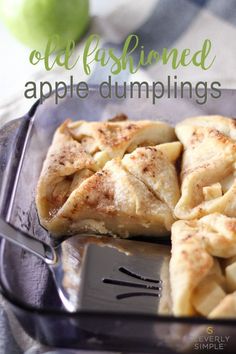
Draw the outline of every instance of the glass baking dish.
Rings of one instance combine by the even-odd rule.
[[[223,346],[225,352],[234,352],[236,347],[235,333],[236,327],[236,320],[209,320],[201,318],[176,318],[172,316],[148,315],[132,313],[115,313],[88,311],[81,311],[74,313],[67,312],[63,309],[47,266],[38,258],[14,245],[2,240],[0,259],[0,286],[2,294],[8,301],[8,305],[13,311],[27,333],[39,341],[50,346],[94,350],[110,350],[128,352],[142,352],[165,353],[190,352],[203,349],[202,345],[208,342],[208,349],[216,349]],[[56,128],[65,118],[91,120],[104,120],[120,113],[124,113],[134,120],[143,119],[162,120],[173,125],[184,118],[190,116],[212,114],[219,114],[234,117],[236,90],[222,90],[221,98],[213,99],[208,91],[208,100],[204,105],[198,104],[194,98],[189,98],[187,92],[184,98],[162,98],[153,106],[153,100],[140,96],[137,90],[133,97],[124,99],[113,98],[105,99],[100,97],[97,86],[89,90],[88,98],[80,99],[70,93],[56,105],[53,95],[40,104],[38,101],[26,115],[7,124],[0,130],[0,214],[18,228],[46,242],[52,242],[46,230],[40,226],[35,207],[35,188],[44,159]],[[229,336],[229,340],[224,339]]]

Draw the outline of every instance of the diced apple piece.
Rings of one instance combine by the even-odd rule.
[[[219,283],[224,289],[226,281],[224,276],[223,273],[221,266],[218,260],[219,259],[214,258],[214,262],[212,267],[208,275],[209,276],[211,276],[211,279],[217,281],[215,282]]]
[[[169,162],[175,163],[179,156],[180,156],[182,149],[182,145],[181,143],[176,141],[177,142],[164,143],[157,146],[155,147],[160,151],[162,151],[164,155],[168,158]]]
[[[211,318],[228,318],[235,319],[236,315],[236,292],[234,292],[234,293],[226,295],[222,301],[217,305],[209,315],[208,317]]]
[[[211,184],[213,185],[203,187],[203,190],[204,200],[207,201],[217,198],[222,196],[222,188],[220,183],[214,183],[216,184]]]
[[[225,296],[226,294],[219,284],[214,280],[209,277],[207,277],[202,281],[194,291],[193,296],[192,304],[196,311],[202,315],[207,316],[219,303]]]
[[[225,178],[224,179],[220,181],[222,188],[223,193],[226,193],[232,186],[234,182],[235,178],[236,177],[232,174],[231,174]]]
[[[100,169],[98,168],[103,168],[105,164],[110,158],[107,152],[103,151],[98,151],[100,152],[96,152],[93,157],[97,164],[97,168]]]
[[[232,292],[236,290],[236,262],[234,262],[226,267],[225,271],[226,275],[226,280],[227,288],[229,292]]]

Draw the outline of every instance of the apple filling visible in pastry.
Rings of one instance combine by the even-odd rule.
[[[230,218],[219,213],[215,213],[196,220],[187,221],[181,220],[174,223],[172,227],[172,254],[170,264],[170,280],[172,292],[173,312],[177,316],[198,314],[212,318],[219,317],[236,317],[236,311],[236,218]]]
[[[182,162],[181,181],[181,197],[175,208],[175,214],[178,219],[190,219],[199,218],[210,213],[219,212],[228,216],[236,217],[236,125],[235,120],[224,117],[216,116],[205,116],[188,119],[176,125],[176,133],[178,137],[183,144],[184,150]]]
[[[54,235],[63,235],[87,231],[126,237],[134,235],[145,235],[154,236],[166,234],[170,229],[174,219],[173,212],[180,195],[176,170],[174,165],[181,152],[181,142],[172,142],[175,138],[174,129],[165,123],[154,121],[89,122],[80,121],[73,123],[67,120],[57,130],[43,167],[37,189],[36,203],[41,223],[46,228]]]

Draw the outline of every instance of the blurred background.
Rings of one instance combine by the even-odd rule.
[[[236,88],[236,63],[235,59],[236,49],[236,0],[147,0],[143,1],[125,0],[90,0],[90,22],[87,32],[78,42],[76,52],[81,52],[85,38],[90,33],[99,33],[102,39],[101,44],[105,47],[115,47],[118,54],[121,50],[124,39],[131,33],[136,33],[147,51],[153,49],[160,50],[164,47],[171,48],[176,47],[180,50],[184,48],[190,48],[195,51],[201,47],[204,39],[209,38],[212,42],[212,54],[216,55],[215,63],[210,70],[206,71],[191,67],[180,68],[173,72],[169,65],[154,65],[146,70],[139,70],[137,74],[131,76],[127,73],[123,72],[116,80],[124,81],[137,80],[155,81],[159,80],[165,82],[167,75],[177,75],[179,80],[190,80],[193,84],[198,81],[220,81],[223,88]],[[69,83],[69,75],[74,75],[74,81],[88,80],[92,84],[96,84],[107,78],[108,72],[95,66],[90,77],[86,77],[77,65],[72,71],[62,70],[58,68],[49,73],[40,65],[34,66],[29,63],[30,48],[24,45],[8,31],[9,21],[4,21],[7,16],[16,24],[13,31],[18,37],[21,32],[21,27],[17,21],[20,15],[20,4],[26,2],[33,4],[39,3],[48,5],[48,16],[45,21],[51,22],[58,14],[53,11],[53,3],[57,3],[57,8],[64,9],[65,3],[71,3],[73,13],[73,6],[81,7],[84,0],[0,0],[3,5],[4,13],[3,20],[0,24],[1,51],[0,60],[0,125],[8,120],[23,115],[33,103],[35,99],[29,100],[24,99],[24,87],[26,82],[32,80],[37,82],[47,80],[51,82],[62,80]],[[30,28],[25,28],[26,36],[34,40],[33,31],[39,12],[37,7],[28,9],[27,15],[32,12],[32,16],[23,17],[22,21],[31,18]],[[45,26],[45,22],[39,20],[37,30]],[[85,15],[81,14],[83,20]]]

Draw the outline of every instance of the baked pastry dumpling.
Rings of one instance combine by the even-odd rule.
[[[68,124],[68,129],[73,138],[80,143],[84,147],[85,151],[93,155],[98,164],[98,167],[103,167],[104,163],[105,162],[113,158],[118,157],[122,158],[126,152],[131,152],[139,146],[146,146],[159,144],[176,140],[175,136],[174,129],[164,122],[154,121],[128,121],[100,122],[95,122],[79,121]]]
[[[96,172],[96,164],[91,155],[85,151],[82,145],[72,138],[67,127],[69,122],[64,122],[57,130],[54,135],[53,141],[48,151],[47,157],[44,162],[43,167],[37,188],[36,201],[38,212],[41,220],[47,219],[51,218],[64,203],[67,199],[73,188],[77,186],[86,178]]]
[[[182,127],[183,127],[187,125],[194,126],[199,126],[218,130],[220,132],[226,136],[227,136],[233,140],[236,140],[236,119],[218,115],[208,115],[206,116],[200,116],[188,118],[182,121],[176,125],[177,129],[180,130],[182,125]]]
[[[167,204],[168,207],[173,211],[175,206],[178,201],[180,196],[178,180],[176,170],[173,162],[175,162],[181,152],[181,144],[177,141],[172,143],[162,144],[158,146],[154,146],[138,148],[131,154],[126,154],[122,160],[122,164],[126,169],[129,172],[145,184],[159,200]]]
[[[175,208],[175,214],[178,219],[190,219],[199,218],[205,215],[215,212],[219,212],[228,216],[236,217],[236,124],[234,120],[224,117],[212,116],[206,117],[198,117],[188,119],[176,125],[176,133],[179,139],[183,143],[184,149],[182,162],[181,179],[181,197]]]
[[[53,234],[58,236],[80,232],[94,232],[102,234],[110,234],[125,237],[136,235],[146,235],[153,236],[164,235],[169,231],[174,220],[173,212],[180,195],[177,174],[174,165],[181,152],[181,144],[177,142],[167,142],[175,139],[173,128],[164,123],[159,122],[139,121],[137,122],[90,122],[78,122],[74,123],[66,122],[58,128],[44,164],[37,188],[36,203],[41,224]]]
[[[218,213],[205,216],[198,220],[192,220],[188,221],[180,220],[175,222],[172,227],[172,254],[170,262],[170,279],[172,296],[173,310],[174,315],[191,315],[198,314],[213,317],[214,311],[223,300],[228,292],[230,292],[234,289],[229,290],[227,277],[225,277],[224,263],[221,259],[226,259],[228,263],[232,258],[233,264],[236,253],[236,218],[231,218]]]

